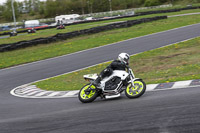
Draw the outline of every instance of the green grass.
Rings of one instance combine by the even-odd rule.
[[[23,49],[8,52],[0,53],[0,68],[4,68],[17,65],[22,64],[29,62],[32,62],[49,58],[63,55],[76,52],[82,50],[105,45],[116,42],[132,38],[149,34],[167,30],[183,26],[192,24],[199,23],[200,17],[200,15],[190,15],[192,16],[176,17],[157,21],[153,22],[145,23],[138,25],[133,26],[133,27],[117,29],[109,31],[103,32],[97,34],[81,36],[76,38],[63,41],[46,45],[40,45]]]
[[[114,22],[123,21],[139,19],[149,17],[164,15],[168,15],[168,16],[172,15],[183,14],[189,13],[200,12],[200,9],[196,9],[192,10],[186,10],[179,12],[165,13],[149,15],[135,17],[127,18],[112,20],[103,21],[90,23],[74,25],[70,26],[66,26],[66,29],[62,30],[50,29],[37,31],[37,32],[33,34],[29,34],[21,36],[15,36],[10,38],[0,39],[0,44],[4,44],[13,43],[26,40],[31,40],[33,39],[47,37],[56,35],[58,33],[65,33],[80,30],[86,29],[94,27],[108,24]]]
[[[177,81],[186,80],[196,79],[200,79],[200,37],[194,39],[176,44],[153,50],[144,52],[130,57],[130,66],[134,72],[136,77],[142,78],[147,84],[154,83],[160,83]],[[75,72],[56,77],[35,83],[39,88],[46,90],[63,90],[61,91],[68,90],[79,90],[83,85],[87,83],[83,78],[83,74],[100,73],[110,62],[107,63],[104,63],[90,68]]]

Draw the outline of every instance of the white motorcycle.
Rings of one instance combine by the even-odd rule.
[[[128,66],[127,71],[118,70],[114,70],[112,74],[108,77],[106,77],[100,82],[100,86],[97,87],[93,85],[94,81],[98,78],[98,75],[96,74],[92,74],[84,75],[84,79],[90,82],[90,83],[84,86],[79,92],[79,100],[84,103],[88,103],[93,101],[99,96],[102,98],[107,98],[105,99],[120,97],[121,93],[124,91],[125,91],[125,95],[129,98],[137,98],[141,96],[145,93],[146,89],[146,85],[143,81],[142,79],[136,78],[135,77],[131,68],[129,68]]]

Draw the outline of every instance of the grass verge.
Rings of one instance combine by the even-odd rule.
[[[190,16],[176,17],[165,19],[167,20],[161,20],[153,22],[145,23],[127,28],[115,29],[116,30],[107,31],[91,35],[85,35],[75,38],[59,42],[46,45],[40,45],[23,49],[8,52],[0,53],[0,69],[25,63],[32,62],[45,59],[63,55],[68,54],[87,49],[105,45],[113,43],[132,38],[149,34],[163,31],[175,28],[192,24],[199,23],[200,17],[200,15],[192,15]]]
[[[153,50],[144,52],[130,57],[130,66],[135,73],[136,77],[142,78],[147,84],[154,83],[160,83],[177,81],[195,79],[200,79],[200,37],[194,39],[176,44],[171,45]],[[79,90],[83,85],[87,83],[82,76],[85,74],[98,73],[106,67],[110,62],[104,63],[90,68],[75,72],[60,76],[48,79],[35,83],[39,88],[46,90],[54,90],[58,91],[71,90]]]

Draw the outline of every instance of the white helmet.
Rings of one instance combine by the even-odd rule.
[[[119,53],[118,60],[119,60],[125,64],[128,65],[129,64],[129,60],[130,56],[126,53],[121,53],[120,55]]]

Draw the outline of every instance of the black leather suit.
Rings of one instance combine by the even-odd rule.
[[[120,61],[118,60],[114,60],[108,67],[103,70],[93,84],[96,86],[98,86],[101,80],[106,77],[111,75],[114,69],[115,70],[124,70],[125,72],[126,68],[126,65]]]
[[[126,68],[126,65],[120,61],[118,60],[114,60],[109,66],[100,73],[100,76],[103,80],[104,77],[109,76],[112,74],[113,70],[124,70],[125,72]]]

